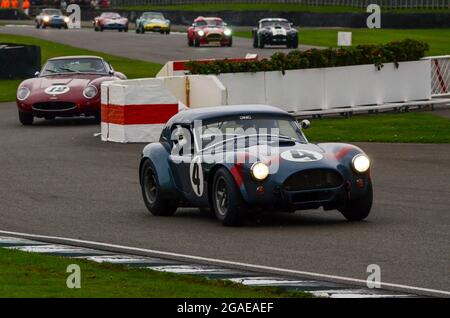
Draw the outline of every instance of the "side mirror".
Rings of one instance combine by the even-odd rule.
[[[40,75],[40,72],[38,71],[34,73],[34,76],[37,77]]]
[[[300,123],[301,128],[304,130],[304,129],[308,129],[309,128],[311,124],[310,121],[305,119],[306,120],[302,120]]]
[[[109,70],[109,75],[113,76],[115,74],[114,70]]]

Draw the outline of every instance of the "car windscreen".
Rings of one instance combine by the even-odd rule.
[[[55,9],[53,10],[43,10],[42,14],[47,15],[62,15],[62,12],[59,10]]]
[[[242,147],[247,147],[252,146],[261,142],[268,143],[285,141],[305,143],[306,141],[300,129],[295,120],[288,118],[267,118],[269,117],[254,118],[244,116],[238,119],[221,120],[210,122],[202,125],[201,134],[201,150],[212,146],[218,142],[241,139],[249,139],[238,143]],[[263,138],[253,138],[256,136]]]
[[[103,18],[114,19],[118,19],[122,17],[119,14],[115,13],[104,13],[100,16]]]
[[[289,22],[285,21],[265,21],[261,22],[261,28],[274,27],[278,26],[288,29],[291,27]]]
[[[152,13],[146,13],[148,14],[143,14],[143,18],[146,19],[150,19],[148,20],[154,19],[161,20],[165,20],[164,16],[162,14]]]
[[[224,25],[222,20],[213,19],[209,19],[207,20],[203,20],[196,22],[196,25],[199,26],[219,27],[220,27]]]
[[[107,72],[104,62],[100,59],[92,58],[83,58],[81,59],[65,59],[51,60],[46,63],[41,73],[41,76],[66,73],[95,73],[106,74]]]

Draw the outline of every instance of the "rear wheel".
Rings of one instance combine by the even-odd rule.
[[[141,186],[144,202],[147,208],[153,215],[158,216],[170,216],[174,214],[177,210],[177,206],[167,200],[163,198],[158,180],[157,175],[152,165],[148,159],[143,165],[141,172]]]
[[[32,113],[28,112],[23,112],[19,111],[19,120],[22,125],[32,125],[34,120],[34,117]]]
[[[355,200],[351,200],[346,203],[344,207],[339,210],[344,216],[347,220],[352,221],[359,221],[363,220],[368,217],[371,210],[373,199],[373,192],[372,185],[371,181],[369,181],[367,190],[365,194],[359,198]]]
[[[244,207],[244,202],[232,176],[225,168],[220,168],[215,174],[213,183],[211,199],[212,197],[212,206],[217,219],[222,222],[223,225],[228,226],[236,226],[241,224],[243,219],[245,210]]]

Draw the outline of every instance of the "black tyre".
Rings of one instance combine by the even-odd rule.
[[[265,43],[264,39],[260,37],[258,43],[260,49],[263,49],[265,47]]]
[[[295,37],[293,40],[291,47],[294,49],[297,49],[298,47],[298,37]]]
[[[194,44],[193,40],[192,40],[188,38],[188,46],[190,46],[190,47],[194,46]]]
[[[233,43],[233,39],[231,38],[227,46],[230,47],[232,47]]]
[[[214,176],[211,196],[212,206],[217,219],[222,222],[223,225],[228,226],[236,226],[241,224],[244,217],[245,209],[244,202],[232,176],[225,168],[220,168]]]
[[[124,32],[128,32],[128,27],[123,30]]]
[[[171,30],[170,29],[166,31],[166,33],[167,35],[171,33]]]
[[[37,28],[35,29],[39,29],[40,27],[39,23],[36,23],[35,27]]]
[[[34,120],[34,117],[32,113],[27,112],[23,112],[19,111],[19,120],[22,125],[32,125]]]
[[[347,220],[352,221],[361,221],[368,217],[369,213],[370,213],[373,201],[373,193],[372,184],[369,180],[367,191],[363,196],[356,200],[352,200],[347,202],[345,206],[339,210],[344,216]]]
[[[258,38],[257,34],[254,34],[253,37],[253,48],[258,48]]]
[[[144,202],[147,208],[153,215],[158,216],[170,216],[174,214],[177,210],[177,206],[162,197],[161,189],[160,188],[156,172],[153,166],[148,159],[143,165],[141,172],[141,186]]]
[[[94,114],[94,121],[96,124],[100,124],[101,122],[101,112],[97,112],[99,113]]]
[[[142,26],[141,25],[140,32],[142,34],[146,33],[145,32],[145,28]]]
[[[66,23],[64,26],[64,29],[68,29],[68,25]]]
[[[99,30],[101,31],[99,32],[103,32],[104,30],[103,26],[100,26]]]
[[[45,29],[46,27],[45,23],[44,25],[43,23],[41,26],[42,29]]]
[[[136,24],[135,31],[138,35],[140,32],[140,27],[137,25]]]
[[[193,43],[195,47],[200,47],[200,40],[199,40],[195,38],[194,41],[194,43]]]
[[[123,29],[118,29],[118,32],[123,32],[125,30]]]

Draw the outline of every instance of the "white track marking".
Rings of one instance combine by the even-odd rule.
[[[181,274],[194,274],[221,273],[219,274],[228,273],[233,273],[233,271],[228,269],[220,268],[215,268],[199,266],[191,265],[169,265],[165,266],[152,266],[146,267],[146,268],[157,271],[174,273]]]
[[[289,285],[289,286],[293,285],[298,286],[304,286],[323,285],[318,282],[310,280],[291,280],[283,279],[275,277],[241,277],[239,278],[224,279],[237,283],[240,283],[244,285],[253,286],[268,286],[266,285],[275,286],[285,286]]]
[[[349,283],[366,284],[366,280],[334,275],[295,270],[247,263],[230,261],[184,254],[147,249],[92,241],[52,236],[39,235],[17,232],[0,230],[0,234],[10,235],[14,235],[37,240],[41,239],[56,240],[67,242],[91,245],[98,247],[102,247],[118,249],[129,251],[141,252],[156,255],[179,258],[190,260],[202,261],[216,264],[217,265],[227,265],[240,267],[252,270],[258,270],[276,272],[282,274],[289,274],[324,279]],[[384,288],[388,287],[405,290],[413,293],[416,292],[436,294],[450,296],[450,292],[448,291],[425,288],[399,284],[382,282],[380,287]]]
[[[52,245],[40,245],[24,246],[4,247],[8,249],[13,249],[27,252],[42,253],[94,253],[98,252],[93,250],[92,249],[80,248],[71,246],[51,244]],[[100,252],[99,253],[103,254],[104,253]]]
[[[144,263],[161,262],[161,260],[149,258],[140,257],[124,255],[107,255],[105,256],[80,256],[75,258],[79,259],[83,259],[99,263],[124,264],[139,264]]]

